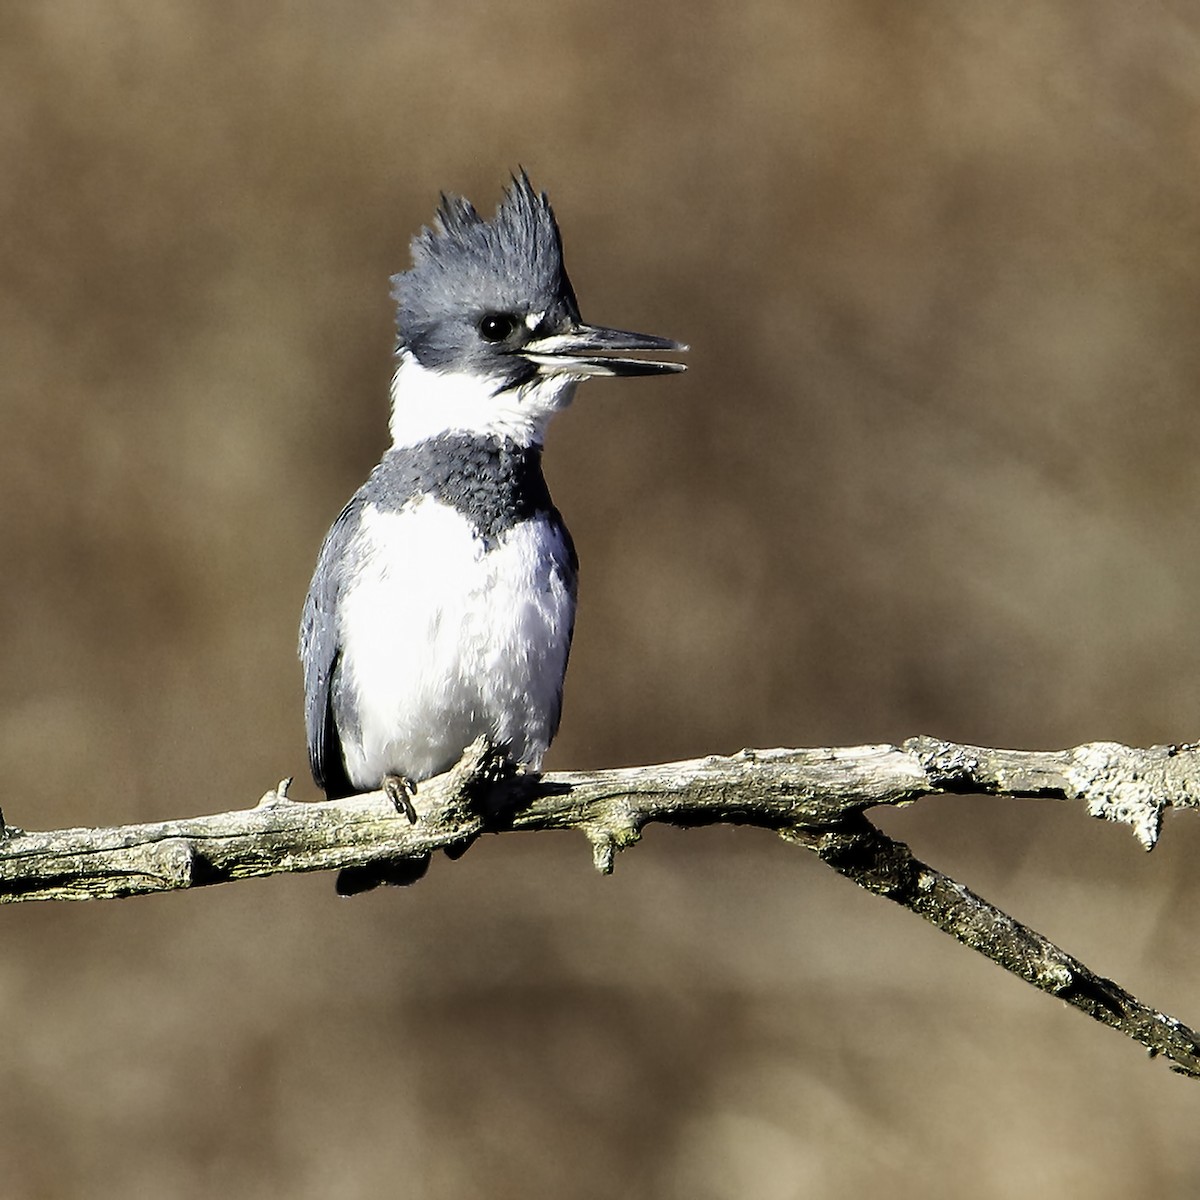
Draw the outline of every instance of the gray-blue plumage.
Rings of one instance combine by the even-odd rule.
[[[484,222],[467,199],[443,195],[434,229],[424,228],[412,241],[413,268],[391,278],[399,342],[425,367],[489,374],[510,385],[532,379],[537,367],[516,355],[496,356],[493,345],[478,339],[474,322],[482,312],[510,313],[543,312],[547,326],[580,320],[577,301],[563,264],[560,234],[546,195],[536,193],[523,173],[514,183],[492,222]]]
[[[554,565],[573,605],[576,594],[577,560],[569,533],[552,501],[541,468],[541,449],[492,436],[456,433],[439,435],[412,447],[389,450],[342,512],[325,540],[302,617],[300,654],[305,674],[306,722],[311,768],[316,782],[331,799],[359,791],[347,777],[341,751],[342,737],[361,733],[357,695],[339,673],[340,642],[337,630],[341,599],[354,582],[359,563],[354,544],[365,508],[397,515],[427,497],[454,510],[467,520],[486,552],[497,547],[501,539],[518,524],[537,518],[558,530],[567,555]],[[551,737],[557,729],[557,712],[551,724]],[[561,713],[561,685],[556,709]],[[415,562],[414,571],[426,565]]]
[[[309,753],[314,778],[331,798],[376,788],[389,776],[418,781],[449,767],[480,733],[507,747],[514,761],[536,769],[557,728],[574,619],[577,563],[571,539],[549,495],[540,465],[544,433],[552,416],[570,403],[578,383],[588,376],[660,374],[683,369],[681,364],[620,356],[618,352],[684,348],[669,340],[583,324],[563,263],[560,235],[548,202],[523,175],[515,178],[493,220],[485,222],[467,201],[444,196],[434,224],[412,242],[413,268],[392,280],[397,309],[397,360],[391,426],[393,445],[342,512],[324,541],[305,605],[300,630]]]

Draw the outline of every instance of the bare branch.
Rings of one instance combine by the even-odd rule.
[[[1167,807],[1195,807],[1200,790],[1200,752],[1193,746],[1140,749],[1097,742],[1064,751],[1012,751],[960,745],[922,736],[903,744],[832,749],[755,751],[647,767],[538,776],[517,774],[488,745],[474,744],[453,771],[421,784],[414,799],[420,819],[414,824],[382,792],[336,801],[303,804],[288,800],[286,781],[248,810],[140,825],[40,832],[6,828],[0,838],[0,902],[127,897],[285,872],[359,868],[421,858],[440,848],[457,855],[485,831],[576,829],[588,836],[597,868],[611,872],[616,852],[637,841],[644,826],[655,821],[685,827],[722,822],[770,827],[862,886],[905,906],[1009,971],[1167,1057],[1176,1071],[1200,1078],[1200,1038],[1180,1022],[1154,1010],[957,883],[914,858],[906,846],[885,836],[864,815],[872,806],[905,804],[931,794],[966,793],[1083,800],[1092,815],[1129,824],[1144,847],[1153,848]]]

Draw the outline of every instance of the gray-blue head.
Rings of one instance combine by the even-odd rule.
[[[575,382],[592,375],[649,375],[683,371],[683,364],[620,356],[625,351],[681,350],[687,348],[669,339],[583,324],[564,264],[559,229],[546,195],[536,192],[525,173],[515,176],[492,221],[484,220],[466,199],[444,195],[432,228],[425,228],[411,241],[413,268],[392,278],[392,295],[397,303],[397,409],[404,403],[405,366],[410,377],[429,373],[484,387],[491,398],[515,391],[536,402],[531,389],[554,409],[568,402]]]

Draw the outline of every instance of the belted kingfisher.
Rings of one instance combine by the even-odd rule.
[[[411,812],[408,787],[451,767],[474,740],[485,735],[516,763],[536,771],[556,732],[575,614],[577,561],[570,536],[549,495],[540,463],[548,421],[571,403],[578,383],[589,376],[660,375],[684,370],[683,363],[620,356],[625,351],[681,351],[687,347],[669,339],[584,324],[564,266],[560,235],[550,204],[521,171],[489,222],[465,199],[444,195],[432,228],[423,228],[411,242],[412,268],[391,280],[397,308],[397,365],[392,383],[391,446],[325,536],[303,611],[299,648],[304,676],[308,749],[313,778],[331,799],[383,787]],[[339,890],[361,890],[389,877],[364,867],[361,879],[345,871]]]

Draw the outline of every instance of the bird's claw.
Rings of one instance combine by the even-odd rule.
[[[413,781],[401,775],[389,774],[383,778],[381,785],[382,789],[391,801],[398,812],[403,813],[413,825],[417,823],[418,815],[412,801],[416,793],[416,786]]]

